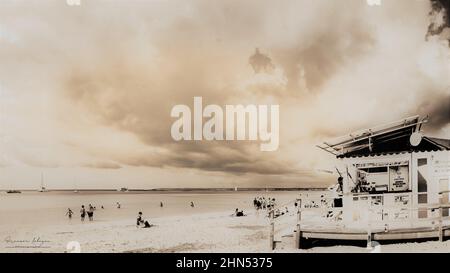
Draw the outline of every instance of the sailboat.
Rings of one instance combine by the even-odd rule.
[[[39,192],[47,192],[47,190],[44,186],[43,175],[43,173],[41,173],[41,186],[39,190]]]

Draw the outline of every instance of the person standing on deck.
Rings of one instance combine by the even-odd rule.
[[[343,184],[343,177],[340,176],[338,179],[338,182],[335,189],[334,194],[334,207],[342,207],[342,202]]]
[[[343,177],[340,176],[338,179],[338,183],[336,191],[337,191],[337,192],[342,194],[343,190]]]

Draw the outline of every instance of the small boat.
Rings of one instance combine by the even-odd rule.
[[[21,191],[17,190],[10,190],[6,191],[6,193],[21,193]]]

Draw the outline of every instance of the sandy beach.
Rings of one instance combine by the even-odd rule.
[[[10,231],[4,230],[0,231],[0,251],[5,252],[70,252],[74,251],[87,252],[141,252],[145,253],[158,252],[168,253],[181,252],[272,252],[269,248],[269,221],[264,212],[251,211],[246,217],[234,217],[228,212],[202,213],[186,216],[172,216],[149,219],[153,227],[145,229],[136,227],[134,218],[117,221],[105,221],[80,223],[78,219],[72,219],[72,223],[63,225],[59,224],[43,227],[26,227]],[[293,231],[295,217],[294,213],[289,213],[277,219],[275,239],[278,243],[274,252],[302,252],[306,253],[327,252],[370,252],[373,250],[363,247],[340,245],[321,247],[316,247],[304,250],[295,249]],[[450,252],[450,240],[442,243],[435,241],[382,245],[379,252]],[[79,243],[79,249],[71,248],[77,244],[68,244],[74,241]]]

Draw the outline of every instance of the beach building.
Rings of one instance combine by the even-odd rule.
[[[342,200],[328,207],[336,217],[328,223],[319,227],[305,223],[305,211],[303,206],[299,214],[298,234],[300,242],[303,238],[312,238],[356,240],[365,239],[369,240],[408,239],[438,237],[442,240],[446,236],[450,235],[449,225],[450,181],[450,140],[432,137],[422,134],[422,125],[428,121],[428,117],[413,116],[394,122],[358,131],[336,139],[321,143],[318,147],[334,155],[337,159],[336,170],[343,179],[342,190],[337,198],[332,196],[332,198]]]

